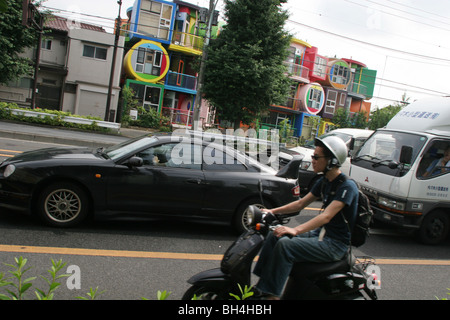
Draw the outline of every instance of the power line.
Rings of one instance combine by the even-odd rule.
[[[397,18],[403,19],[409,21],[420,24],[446,31],[450,32],[450,29],[447,29],[443,28],[423,22],[411,19],[400,15],[394,14],[394,13],[382,10],[378,10],[381,12],[385,14],[393,16]],[[405,11],[394,8],[393,7],[377,3],[377,2],[376,2],[368,0],[365,1],[373,3],[379,6],[385,7],[405,13],[417,16],[416,14],[409,13]],[[369,6],[365,5],[349,0],[343,0],[345,1],[352,4],[367,8],[372,8]],[[442,23],[448,25],[450,25],[450,24],[443,22],[438,21],[436,22]]]
[[[450,59],[446,59],[428,56],[404,51],[373,44],[363,41],[355,39],[345,36],[317,28],[289,19],[286,21],[296,24],[318,31],[326,33],[331,35],[367,45],[377,47],[383,49],[410,55],[421,58],[429,59],[438,60],[446,62],[450,62]],[[101,19],[113,22],[114,24],[115,19],[103,17],[101,16],[82,13],[67,10],[57,9],[49,7],[43,7],[53,10],[57,10],[81,16],[86,16],[92,18]],[[412,88],[416,88],[439,94],[447,94],[436,91],[430,89],[426,89],[422,87],[418,87],[403,83],[391,80],[383,79],[375,77],[373,78],[385,81],[402,85],[408,86]],[[383,84],[376,84],[377,86],[393,88],[399,90],[406,90],[390,86]],[[132,31],[125,29],[121,29],[121,31],[132,33]],[[136,25],[147,27],[153,27],[153,26],[141,24]],[[71,38],[78,41],[82,39]],[[123,46],[118,48],[128,49]],[[72,16],[67,18],[74,18]],[[138,35],[140,33],[134,32]],[[383,98],[378,97],[379,100]],[[168,31],[174,31],[173,29]],[[168,53],[167,56],[171,56]]]
[[[348,40],[362,44],[382,49],[399,53],[413,56],[428,59],[443,61],[448,62],[450,63],[450,59],[447,59],[436,57],[420,54],[401,50],[384,46],[379,45],[356,39],[346,36],[328,31],[315,27],[304,24],[300,22],[289,19],[287,21],[292,23],[298,25],[321,32],[326,33],[330,35]]]
[[[420,13],[425,13],[449,20],[450,20],[450,18],[448,17],[443,16],[435,13],[430,12],[421,8],[414,7],[403,3],[395,2],[397,1],[387,0],[388,1],[396,4],[400,6],[402,6],[415,10],[422,12]]]

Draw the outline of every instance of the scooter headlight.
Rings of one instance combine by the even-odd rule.
[[[261,222],[263,214],[259,208],[253,205],[251,205],[252,206],[249,206],[246,215],[247,213],[247,221],[248,225],[253,226],[257,224],[255,223]]]

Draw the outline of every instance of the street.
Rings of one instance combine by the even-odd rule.
[[[70,283],[64,280],[55,295],[55,299],[73,299],[86,293],[92,287],[104,292],[98,299],[136,300],[143,298],[155,300],[158,290],[166,290],[172,292],[168,300],[179,300],[189,285],[187,281],[189,277],[203,270],[220,266],[220,257],[236,237],[228,226],[180,221],[132,221],[90,222],[72,229],[57,229],[44,226],[41,222],[30,217],[17,215],[11,212],[1,211],[0,216],[0,272],[4,273],[11,269],[3,263],[14,264],[14,257],[22,256],[28,259],[28,266],[33,268],[28,271],[27,277],[42,275],[49,276],[46,270],[51,267],[50,259],[63,260],[69,266],[78,266],[80,288],[69,289]],[[377,225],[372,231],[367,243],[353,252],[358,256],[367,255],[376,258],[381,270],[381,289],[378,293],[380,300],[433,300],[446,297],[447,289],[450,285],[450,240],[439,246],[427,246],[420,244],[410,235],[404,232]],[[24,151],[53,146],[52,144],[3,138],[0,141],[0,161],[5,158]],[[295,225],[316,214],[321,203],[316,203],[289,222]],[[38,277],[33,288],[45,287],[45,282]],[[28,297],[35,298],[31,291]]]

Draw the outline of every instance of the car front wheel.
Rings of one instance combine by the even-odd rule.
[[[271,208],[273,207],[269,204],[265,203],[267,205],[261,204],[261,200],[255,199],[251,199],[242,203],[237,210],[233,218],[233,219],[232,223],[235,230],[238,234],[242,234],[242,233],[247,231],[249,227],[249,225],[247,219],[247,212],[249,205],[253,205],[261,209],[266,208]]]
[[[47,186],[41,193],[38,202],[38,215],[48,224],[57,227],[71,227],[80,223],[87,215],[89,206],[88,199],[85,192],[81,188],[74,184],[69,182],[60,182]]]

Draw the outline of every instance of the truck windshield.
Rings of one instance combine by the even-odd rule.
[[[353,161],[357,162],[359,160],[365,160],[381,165],[387,165],[393,161],[399,163],[401,150],[402,146],[408,146],[412,147],[412,163],[414,162],[418,154],[427,140],[425,136],[415,134],[382,130],[374,133],[362,146],[355,155]]]

